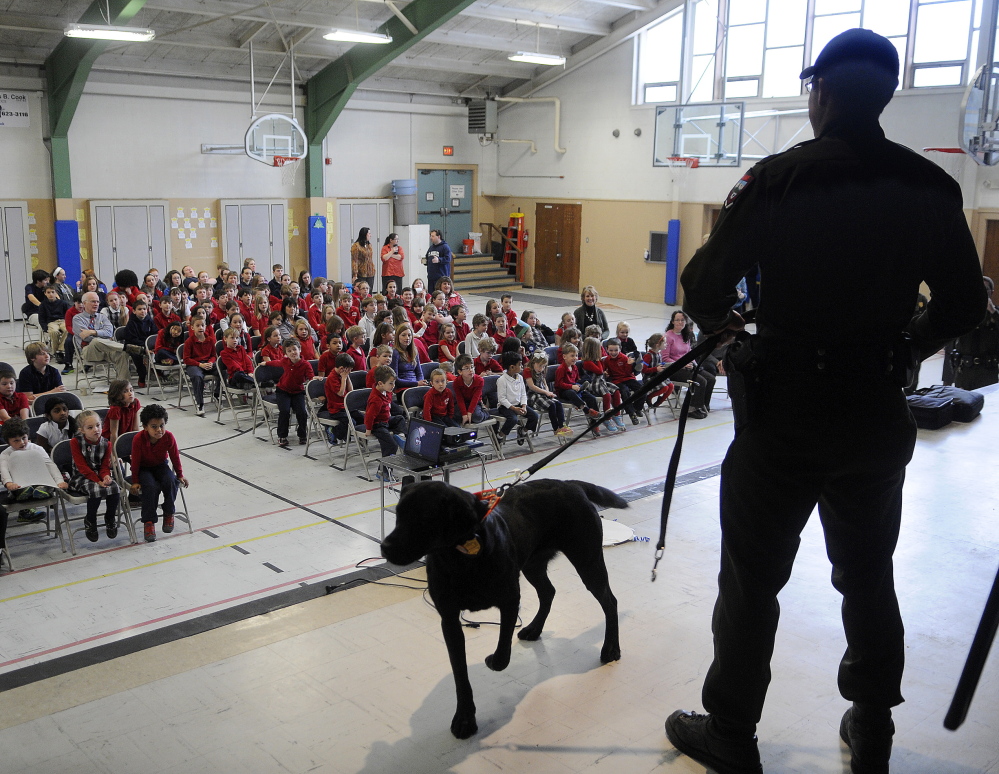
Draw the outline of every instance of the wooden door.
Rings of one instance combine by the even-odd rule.
[[[571,292],[579,292],[581,225],[581,204],[550,204],[538,203],[536,207],[536,221],[534,238],[535,262],[534,283],[536,287]]]
[[[988,220],[986,226],[987,227],[983,263],[983,274],[990,277],[995,281],[999,281],[999,220]]]

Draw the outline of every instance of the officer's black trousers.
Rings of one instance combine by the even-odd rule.
[[[751,731],[759,721],[771,676],[770,666],[780,609],[776,596],[789,579],[801,532],[817,503],[823,526],[834,586],[843,596],[842,611],[847,647],[839,668],[839,690],[845,699],[887,708],[901,703],[900,683],[904,664],[903,629],[894,587],[892,557],[899,531],[904,470],[914,447],[915,429],[898,386],[872,385],[858,417],[840,389],[821,380],[804,384],[795,379],[793,390],[786,383],[764,387],[765,398],[755,401],[753,417],[732,443],[722,466],[720,499],[722,536],[719,593],[713,614],[714,660],[707,674],[702,695],[703,707],[737,730]]]

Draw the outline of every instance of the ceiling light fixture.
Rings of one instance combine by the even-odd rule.
[[[76,38],[132,42],[147,42],[155,39],[155,31],[151,29],[126,27],[107,25],[85,24],[71,24],[64,31],[65,37]]]
[[[379,44],[387,44],[393,41],[392,36],[385,34],[359,31],[361,30],[338,29],[334,29],[322,36],[324,39],[334,41]]]
[[[541,24],[536,25],[536,48],[535,52],[519,51],[508,56],[508,60],[518,62],[548,66],[564,66],[566,63],[566,58],[560,55],[539,53],[541,49],[540,42],[540,34]]]
[[[566,62],[566,58],[562,56],[544,54],[533,52],[518,52],[507,57],[511,61],[550,66],[563,66]]]

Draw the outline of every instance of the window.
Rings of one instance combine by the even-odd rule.
[[[704,0],[685,0],[684,4],[637,36],[638,56],[636,99],[640,103],[674,103],[707,102],[732,99],[792,97],[804,94],[798,74],[807,65],[812,64],[827,42],[845,30],[862,26],[885,36],[896,46],[904,70],[900,75],[900,88],[946,87],[966,84],[974,74],[984,0],[810,0]]]

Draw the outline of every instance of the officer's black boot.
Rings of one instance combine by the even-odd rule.
[[[840,727],[840,736],[851,752],[851,774],[888,774],[892,744],[892,738],[895,730],[890,709],[873,707],[869,705],[855,703],[843,716]]]

